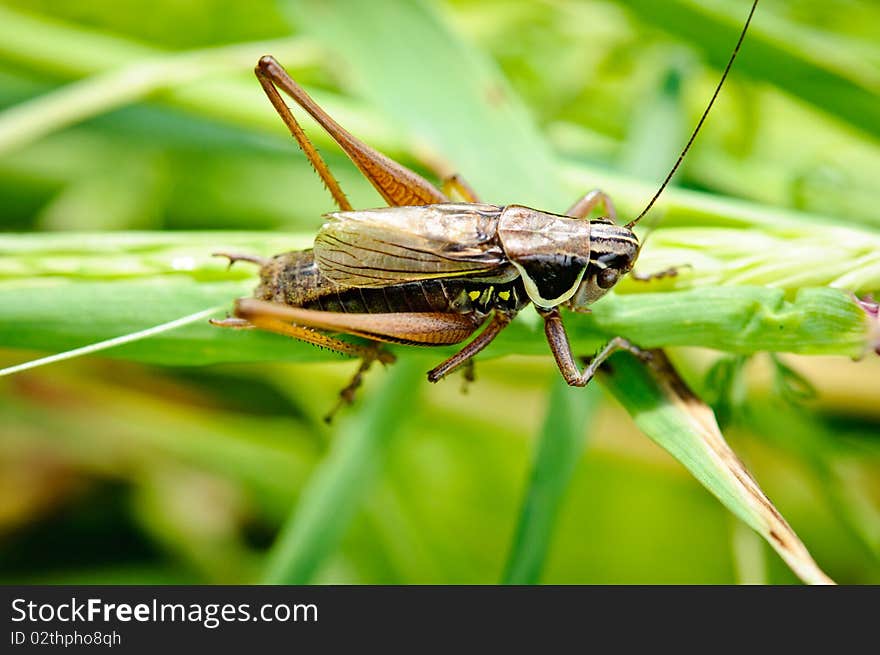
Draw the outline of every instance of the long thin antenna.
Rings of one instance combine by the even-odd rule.
[[[743,41],[759,0],[754,0],[752,6],[731,56],[711,99],[689,139],[674,165],[655,194],[642,212],[632,221],[625,226],[631,229],[650,210],[673,177],[699,132],[713,105],[726,79]]]

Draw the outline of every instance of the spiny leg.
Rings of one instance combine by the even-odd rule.
[[[336,351],[361,356],[361,363],[357,371],[348,385],[340,391],[340,400],[323,419],[328,423],[339,409],[344,405],[352,403],[356,391],[361,385],[363,376],[370,367],[374,361],[378,360],[385,364],[394,362],[394,355],[381,349],[380,345],[375,343],[368,346],[357,346],[323,335],[308,328],[285,323],[271,319],[272,325],[267,324],[266,319],[255,322],[240,317],[229,317],[225,319],[210,319],[210,323],[214,326],[235,329],[253,329],[258,328],[265,329]]]
[[[338,411],[344,407],[353,403],[357,389],[362,385],[363,377],[375,360],[380,358],[382,351],[377,343],[370,347],[374,350],[374,356],[362,358],[361,363],[348,385],[339,392],[339,397],[336,403],[324,417],[325,423],[330,424]]]
[[[396,360],[392,353],[382,350],[378,350],[372,346],[366,346],[350,343],[318,332],[310,328],[293,324],[271,317],[256,315],[250,315],[245,319],[257,328],[286,336],[343,354],[366,359],[378,359],[384,363],[392,363]]]
[[[361,386],[364,375],[374,361],[378,360],[384,363],[391,363],[396,360],[393,354],[380,348],[377,344],[366,346],[358,346],[319,333],[304,327],[284,323],[273,318],[251,319],[256,327],[296,338],[318,346],[361,357],[361,364],[350,382],[340,391],[338,401],[324,417],[324,421],[329,424],[337,412],[343,407],[350,404],[354,401],[356,390]]]
[[[599,204],[603,207],[605,214],[612,222],[617,223],[617,217],[616,209],[612,200],[608,195],[599,189],[593,189],[587,193],[570,207],[564,214],[572,218],[585,219]]]
[[[271,58],[263,57],[255,69],[255,73],[264,91],[275,109],[293,136],[332,196],[340,210],[347,211],[353,209],[338,182],[321,156],[309,139],[276,89],[275,84],[286,90],[285,85],[277,82],[277,75],[276,67],[285,76],[287,75],[276,61]],[[303,91],[290,79],[291,83],[305,95]],[[264,64],[264,59],[269,61]]]
[[[512,320],[513,315],[505,312],[496,311],[485,329],[475,338],[458,352],[427,373],[428,381],[435,383],[468,361],[491,343],[494,339]]]
[[[239,298],[235,305],[235,315],[241,318],[250,319],[255,316],[274,319],[287,324],[293,324],[332,333],[343,333],[366,338],[373,341],[418,345],[449,345],[461,343],[472,335],[485,321],[485,317],[473,314],[421,312],[355,313],[333,312],[308,309],[250,298]]]
[[[554,308],[550,310],[543,310],[539,312],[544,319],[546,337],[559,369],[567,383],[571,386],[582,387],[588,384],[604,361],[618,350],[626,350],[640,357],[647,357],[646,353],[638,348],[622,337],[614,337],[590,360],[582,373],[572,353],[570,344],[558,309]]]
[[[467,202],[472,203],[477,203],[481,202],[472,186],[465,181],[459,174],[453,174],[443,180],[441,187],[445,195],[452,197],[453,192],[456,193]]]
[[[324,418],[325,422],[329,423],[338,410],[344,406],[352,403],[357,389],[361,386],[363,377],[374,361],[378,360],[385,364],[392,363],[396,360],[393,354],[383,349],[377,344],[363,346],[349,343],[317,332],[309,328],[287,323],[272,317],[253,315],[246,320],[241,318],[231,319],[226,321],[239,321],[250,324],[250,326],[288,336],[314,345],[361,358],[361,364],[349,384],[340,391],[339,400]],[[226,328],[232,325],[221,325]]]
[[[383,197],[392,206],[433,204],[448,202],[448,198],[429,182],[416,173],[373,149],[355,137],[336,122],[298,85],[275,59],[265,55],[259,60],[255,73],[273,105],[305,152],[342,210],[351,210],[350,205],[323,160],[309,141],[275,87],[279,88],[292,98],[324,128]]]

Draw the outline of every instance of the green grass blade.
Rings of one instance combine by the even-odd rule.
[[[52,281],[15,288],[0,285],[0,343],[3,347],[59,352],[121,337],[219,306],[231,310],[231,300],[250,293],[251,283],[196,283],[186,278],[133,282],[67,284]],[[273,334],[215,328],[205,319],[149,338],[120,345],[104,353],[109,357],[169,365],[201,365],[220,362],[243,361],[333,361],[340,356]]]
[[[796,574],[808,584],[826,584],[832,582],[817,566],[803,545],[724,440],[711,409],[695,396],[673,370],[661,352],[655,350],[650,367],[628,353],[620,353],[611,358],[600,378],[633,417],[638,426],[651,438],[676,458],[735,515],[764,537]]]
[[[834,354],[859,357],[873,349],[877,322],[855,302],[851,296],[839,290],[824,288],[806,288],[799,291],[789,300],[781,290],[749,286],[730,286],[665,293],[619,295],[596,304],[594,314],[571,321],[575,335],[586,334],[593,326],[607,336],[624,335],[647,348],[692,345],[745,354],[764,351],[791,352],[806,354]]]
[[[780,291],[758,287],[722,287],[705,290],[614,296],[603,301],[594,314],[565,317],[572,344],[580,352],[591,352],[611,336],[624,335],[645,347],[699,346],[745,354],[766,351],[862,356],[877,346],[878,322],[847,295],[834,289],[806,289],[788,302]],[[68,283],[47,280],[15,285],[0,285],[0,343],[3,347],[58,352],[116,338],[219,306],[231,308],[233,298],[249,295],[253,283],[237,281],[204,283],[172,277],[160,280]],[[276,335],[252,331],[234,331],[213,327],[205,320],[113,348],[105,353],[109,357],[164,364],[187,365],[243,361],[334,361],[340,356]],[[486,355],[527,354],[547,355],[547,347],[534,313],[524,312],[496,341]],[[413,349],[400,349],[408,357]]]
[[[694,345],[747,354],[762,351],[859,356],[876,347],[878,323],[845,292],[817,285],[842,284],[863,293],[880,288],[880,271],[869,253],[843,273],[847,253],[871,246],[873,236],[870,232],[825,230],[825,262],[819,267],[797,259],[815,251],[815,227],[806,225],[800,238],[791,226],[782,228],[789,234],[788,248],[781,253],[765,245],[768,237],[753,227],[711,230],[707,228],[659,231],[649,246],[653,271],[681,259],[696,263],[694,275],[685,269],[679,277],[654,284],[623,282],[618,292],[597,303],[592,314],[565,317],[575,346],[587,353],[612,336],[623,335],[646,347]],[[209,257],[215,251],[236,251],[267,255],[308,245],[311,234],[205,232],[201,233],[48,234],[0,236],[0,341],[5,347],[59,352],[140,331],[219,305],[230,308],[234,298],[249,294],[256,282],[255,269],[241,264],[228,270],[222,259]],[[108,356],[171,364],[203,364],[212,362],[286,360],[312,361],[336,357],[274,335],[225,331],[204,323],[191,325],[109,351]],[[502,334],[487,354],[545,354],[547,349],[533,314],[526,313]]]
[[[126,67],[116,68],[68,85],[58,90],[18,105],[0,114],[0,156],[48,134],[95,116],[148,97],[162,90],[188,86],[215,75],[245,70],[265,52],[277,51],[292,64],[301,60],[312,52],[309,47],[287,40],[241,44],[171,55],[138,61]]]
[[[570,387],[557,375],[552,383],[549,401],[534,458],[509,556],[502,579],[502,584],[538,584],[550,546],[557,517],[582,449],[585,423],[598,407],[599,391],[595,386],[587,390]]]
[[[357,508],[371,489],[381,469],[385,454],[401,420],[406,416],[405,409],[415,402],[424,377],[424,365],[419,358],[401,361],[390,368],[384,386],[372,393],[356,416],[349,417],[334,438],[330,453],[321,461],[302,493],[301,498],[273,546],[262,582],[273,584],[305,584],[311,582],[322,564],[335,550]]]
[[[45,75],[82,80],[59,90],[12,108],[0,117],[0,152],[16,147],[90,116],[105,113],[130,102],[147,98],[206,117],[284,135],[284,130],[250,73],[259,56],[270,52],[290,67],[307,66],[319,60],[322,54],[314,44],[297,37],[244,43],[184,52],[172,52],[130,39],[0,6],[0,59]],[[399,149],[402,145],[396,135],[362,110],[352,110],[351,103],[331,94],[316,92],[315,97],[332,115],[363,137],[387,149]],[[321,145],[331,141],[323,132],[313,131],[314,139]],[[235,72],[241,73],[241,79],[234,79]]]

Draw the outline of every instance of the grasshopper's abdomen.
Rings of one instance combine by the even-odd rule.
[[[278,255],[262,268],[260,284],[255,291],[255,298],[301,308],[340,313],[365,313],[369,314],[411,312],[420,313],[488,313],[494,309],[514,313],[529,302],[519,277],[507,270],[490,278],[465,276],[409,282],[378,287],[344,287],[328,279],[320,272],[311,249]]]

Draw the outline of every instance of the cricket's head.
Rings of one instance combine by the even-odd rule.
[[[639,253],[640,247],[638,239],[629,228],[615,224],[609,221],[600,220],[590,222],[590,257],[589,264],[577,289],[567,303],[567,307],[574,310],[582,310],[603,296],[626,274],[632,270]]]

